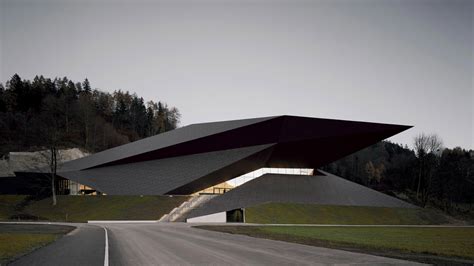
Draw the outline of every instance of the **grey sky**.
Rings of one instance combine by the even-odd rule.
[[[133,91],[147,100],[161,100],[178,107],[182,113],[182,125],[199,122],[284,114],[383,122],[415,125],[413,129],[394,137],[393,141],[411,145],[413,137],[420,132],[437,133],[448,147],[474,148],[473,39],[473,1],[398,0],[378,1],[294,1],[121,1],[42,1],[0,0],[0,52],[1,60],[0,79],[3,83],[15,73],[29,80],[39,73],[49,77],[64,76],[77,81],[88,77],[94,87],[111,90],[120,89]]]

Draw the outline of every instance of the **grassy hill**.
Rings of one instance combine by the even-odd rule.
[[[474,228],[464,227],[428,227],[360,226],[355,227],[345,226],[236,226],[219,225],[215,226],[205,225],[196,227],[198,228],[234,234],[241,234],[256,237],[297,243],[321,247],[327,247],[402,259],[436,265],[472,265],[474,258]]]
[[[84,222],[91,220],[156,220],[189,198],[185,196],[176,196],[172,197],[162,196],[58,196],[58,203],[55,207],[51,205],[51,197],[38,201],[31,201],[23,208],[16,208],[27,196],[15,195],[0,195],[0,220],[22,219],[55,221]],[[268,203],[246,208],[246,222],[250,223],[273,224],[362,224],[366,225],[381,224],[447,224],[452,222],[451,218],[441,213],[432,210],[418,209],[346,206],[336,206],[309,204],[279,203]]]
[[[6,220],[10,219],[10,217],[16,214],[16,206],[22,202],[27,196],[23,195],[0,195],[0,220]]]
[[[1,195],[0,201],[0,220],[6,220],[16,216],[37,220],[80,222],[85,222],[89,220],[156,220],[176,207],[189,198],[186,196],[175,196],[171,197],[165,196],[58,196],[58,203],[55,207],[51,205],[51,198],[31,202],[20,211],[15,211],[14,206],[20,202],[20,196],[15,200],[9,196]]]
[[[353,224],[374,225],[379,224],[394,225],[405,224],[403,225],[414,224],[445,224],[450,223],[450,219],[441,213],[432,210],[420,209],[395,208],[377,207],[343,206],[338,206],[307,204],[281,203],[268,203],[246,208],[246,222],[250,223],[273,224]]]

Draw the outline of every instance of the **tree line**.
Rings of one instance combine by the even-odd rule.
[[[341,176],[347,179],[396,196],[405,197],[409,200],[423,207],[428,205],[443,209],[448,212],[469,212],[473,210],[474,196],[474,152],[457,147],[452,149],[442,147],[442,140],[436,135],[421,134],[414,139],[414,148],[410,149],[406,146],[386,141],[380,142],[328,165],[323,168],[327,171]]]
[[[51,142],[60,147],[80,147],[90,152],[96,152],[174,129],[180,124],[180,113],[178,109],[160,101],[151,101],[145,102],[143,98],[128,91],[116,90],[112,93],[93,88],[87,78],[81,82],[74,82],[66,77],[53,79],[37,76],[32,80],[23,79],[16,73],[4,85],[0,83],[0,156],[12,151],[21,151],[49,147]]]

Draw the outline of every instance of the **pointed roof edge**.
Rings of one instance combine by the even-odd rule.
[[[135,141],[118,146],[81,158],[64,163],[61,167],[60,171],[75,171],[100,166],[111,162],[130,157],[171,146],[179,143],[183,143],[194,140],[251,125],[277,118],[282,116],[270,116],[266,117],[260,117],[245,119],[240,119],[221,121],[198,123],[192,124]],[[193,127],[201,127],[204,126],[217,126],[217,128],[209,128],[199,131],[199,129],[193,129]]]

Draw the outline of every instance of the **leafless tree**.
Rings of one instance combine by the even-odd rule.
[[[374,180],[377,184],[380,183],[383,178],[384,173],[385,171],[385,167],[383,163],[376,165],[373,164],[372,161],[369,161],[366,165],[365,167],[369,180],[368,180],[370,185]]]
[[[41,129],[40,137],[42,138],[43,142],[47,149],[47,151],[41,153],[48,165],[51,185],[52,199],[52,204],[55,205],[57,204],[56,193],[56,175],[61,155],[59,151],[63,141],[63,133],[61,121],[63,121],[60,116],[62,115],[58,100],[54,98],[51,98],[50,101],[45,104],[45,109],[43,115],[50,119],[44,120],[48,123],[45,123]]]
[[[50,148],[50,158],[48,162],[49,163],[51,178],[52,199],[53,200],[52,204],[54,207],[57,203],[56,194],[56,189],[55,184],[56,180],[56,176],[58,165],[58,148],[54,145],[52,145],[48,148]]]
[[[62,151],[55,145],[50,145],[44,150],[39,151],[28,160],[20,164],[22,169],[29,170],[40,174],[45,178],[49,179],[50,186],[52,197],[52,206],[57,204],[56,192],[55,187],[57,170],[60,166],[63,160]]]
[[[416,196],[419,200],[421,192],[423,206],[426,204],[428,197],[431,185],[431,181],[434,170],[437,164],[439,154],[442,147],[442,140],[435,134],[427,135],[423,133],[415,137],[414,141],[414,145],[415,153],[418,159],[418,178]]]
[[[47,164],[46,169],[41,169],[45,174],[45,176],[49,176],[51,188],[52,202],[53,207],[57,204],[56,189],[57,170],[63,160],[61,151],[58,146],[58,141],[53,141],[48,144],[47,150],[40,151],[39,153],[42,159],[43,164]]]

